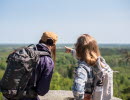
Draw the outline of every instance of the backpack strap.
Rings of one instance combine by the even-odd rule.
[[[35,51],[36,55],[43,56],[47,56],[51,57],[51,56],[48,52],[44,51]],[[36,70],[40,61],[40,59],[38,59],[38,60],[35,71],[35,78],[34,83],[34,87],[36,87],[37,75]]]
[[[82,67],[86,70],[88,78],[90,78],[91,77],[89,72],[85,66],[83,64]]]
[[[43,56],[50,56],[51,58],[51,56],[48,52],[44,51],[35,51],[36,55]]]
[[[87,73],[88,79],[93,78],[93,72],[90,68],[90,72],[85,65],[81,64],[83,66],[81,67],[85,69]],[[88,83],[91,84],[91,92],[86,92],[84,93],[91,94],[92,94],[94,89],[94,87],[93,82]],[[91,81],[92,81],[92,80],[91,79]]]
[[[46,51],[38,51],[37,46],[35,44],[31,44],[27,47],[31,47],[35,49],[35,54],[41,56],[50,56],[51,58],[51,54]]]
[[[32,48],[33,48],[36,55],[39,56],[47,56],[51,57],[51,53],[50,55],[47,51],[38,51],[37,46],[35,44],[31,44],[27,47]],[[36,66],[35,73],[34,86],[35,87],[36,87],[37,75],[36,70],[40,61],[40,59],[38,59]],[[38,56],[38,58],[39,58],[39,57]]]

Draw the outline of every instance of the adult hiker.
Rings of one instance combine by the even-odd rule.
[[[66,53],[70,53],[71,52],[74,57],[78,59],[78,67],[76,67],[75,71],[75,75],[74,79],[73,88],[72,86],[73,93],[75,100],[110,100],[113,94],[112,85],[112,71],[108,64],[106,63],[104,58],[102,57],[101,56],[96,40],[91,36],[87,34],[83,34],[78,38],[76,43],[75,46],[75,50],[71,48],[68,47],[64,47],[66,48]]]
[[[37,75],[37,82],[35,90],[38,95],[43,96],[49,91],[50,84],[53,72],[54,65],[56,54],[56,44],[58,37],[55,33],[51,32],[44,32],[39,42],[39,44],[37,44],[37,49],[40,51],[45,51],[49,53],[51,56],[52,54],[53,60],[51,57],[47,56],[42,56],[40,59],[39,65],[38,65],[36,73]],[[21,100],[39,100],[38,97],[32,99],[28,98],[24,98]],[[32,78],[32,83],[34,80],[35,74],[34,72],[34,76]],[[31,80],[30,83],[31,85]]]
[[[38,95],[43,96],[49,91],[50,84],[53,72],[54,65],[56,54],[56,44],[58,37],[55,33],[51,32],[44,32],[38,44],[32,49],[28,47],[29,48],[22,49],[17,51],[11,55],[9,56],[8,61],[12,63],[14,63],[10,61],[10,58],[15,56],[17,58],[18,55],[19,57],[20,61],[24,61],[20,59],[20,58],[25,59],[24,63],[21,65],[17,65],[16,68],[12,69],[8,67],[11,67],[9,63],[6,72],[1,82],[2,92],[6,98],[9,98],[6,100],[39,100]],[[39,57],[39,58],[36,63],[37,63],[34,70],[32,70],[32,66],[34,65],[30,66],[29,64],[33,63],[32,60],[33,60],[33,55],[36,55],[34,54],[39,54],[35,57],[36,59],[38,55]],[[6,73],[10,74],[11,73],[17,73],[17,75],[11,77],[12,79]],[[8,86],[6,86],[6,78],[7,76],[8,78],[7,81],[11,80]],[[27,61],[29,60],[25,58],[29,55],[30,55],[32,58],[31,57],[30,62]],[[14,89],[11,87],[15,87],[16,90],[12,90]],[[27,78],[26,74],[30,74],[29,75]],[[32,73],[30,73],[30,71],[31,69],[32,71]],[[21,72],[17,72],[21,70],[22,70]],[[23,72],[25,76],[23,77]],[[20,83],[19,80],[21,80],[22,81]],[[22,69],[26,68],[23,71]],[[9,85],[12,85],[10,88]],[[15,77],[15,79],[13,79],[13,77]],[[26,56],[26,57],[24,57],[25,54]],[[19,77],[17,77],[18,74],[19,76]],[[30,53],[28,55],[28,52]],[[12,70],[12,72],[9,71]],[[21,55],[22,52],[22,57]],[[18,64],[21,62],[17,63]],[[21,77],[22,77],[22,79],[20,78]],[[14,82],[15,84],[12,83]],[[19,86],[16,85],[18,84]],[[24,87],[25,89],[22,88]],[[30,54],[31,52],[32,54]],[[15,68],[15,65],[14,66]],[[28,66],[25,66],[26,65]],[[18,68],[20,69],[17,69]],[[31,78],[28,78],[29,77]]]

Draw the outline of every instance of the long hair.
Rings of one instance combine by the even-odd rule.
[[[51,52],[52,58],[55,64],[56,60],[56,45],[54,44],[55,45],[50,45],[48,46],[52,46]],[[49,45],[47,43],[42,41],[41,39],[39,42],[39,43],[43,43],[47,45]]]
[[[52,57],[55,64],[56,61],[56,45],[53,45],[52,50],[51,48]]]
[[[84,61],[88,64],[93,66],[93,64],[94,66],[96,62],[98,57],[100,56],[100,53],[99,48],[95,39],[89,35],[88,34],[84,34],[82,35],[78,38],[76,43],[75,46],[76,50],[76,54],[78,58],[79,59]]]

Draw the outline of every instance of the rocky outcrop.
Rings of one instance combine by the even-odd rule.
[[[59,90],[50,90],[46,95],[42,97],[43,96],[39,96],[40,98],[40,100],[73,100],[73,95],[71,91]],[[123,100],[115,97],[114,97],[110,100]]]

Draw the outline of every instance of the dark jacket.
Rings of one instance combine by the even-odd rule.
[[[54,63],[51,57],[47,56],[42,56],[40,59],[40,61],[36,70],[37,77],[36,86],[35,90],[37,94],[43,96],[49,91],[50,83],[52,77],[54,65]],[[50,53],[50,52],[46,45],[42,44],[37,44],[37,49],[40,51],[45,51],[49,53]],[[30,78],[29,84],[33,84],[35,79],[35,73],[34,71],[31,80]],[[37,97],[32,99],[28,98],[24,98],[20,100],[39,100],[39,98]]]

